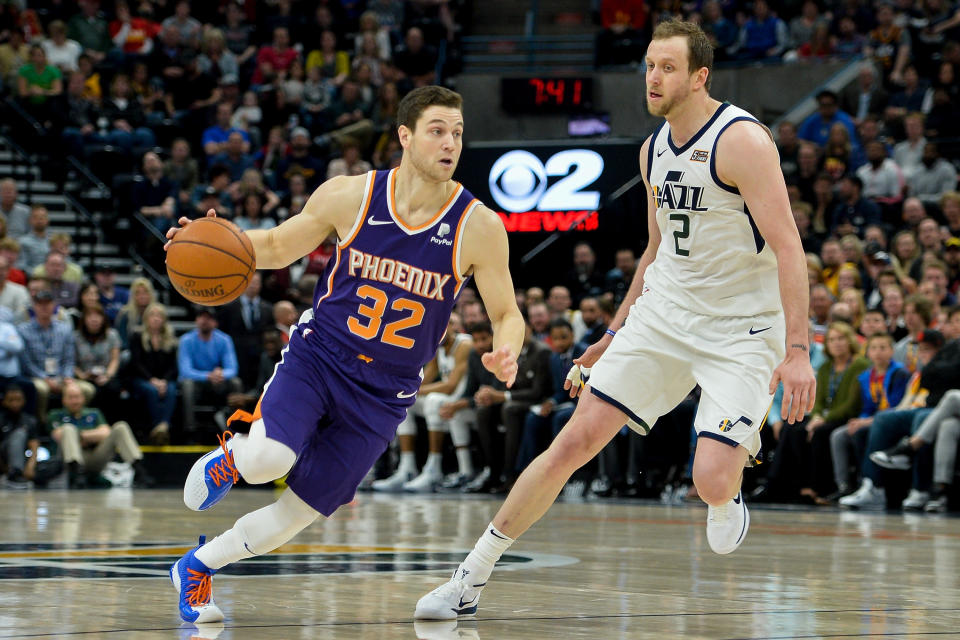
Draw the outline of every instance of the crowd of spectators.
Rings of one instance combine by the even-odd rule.
[[[641,53],[652,28],[663,18],[682,16],[698,20],[717,40],[717,58],[738,60],[838,55],[863,56],[857,79],[840,94],[827,90],[817,93],[817,111],[800,123],[782,122],[775,132],[793,213],[807,256],[811,296],[811,354],[819,378],[815,410],[798,425],[783,425],[776,398],[763,434],[767,463],[746,477],[757,498],[865,508],[887,504],[884,469],[914,469],[913,488],[899,505],[912,510],[944,511],[955,471],[960,379],[960,195],[957,184],[959,84],[954,70],[960,62],[960,10],[949,3],[877,2],[793,3],[794,14],[775,15],[764,0],[751,3],[725,2],[681,3],[601,2],[602,15],[618,27],[600,36],[598,55],[604,54],[608,36],[622,44],[635,37]],[[630,495],[680,483],[679,496],[690,490],[683,483],[693,440],[690,430],[698,396],[696,390],[645,439],[623,430],[585,475],[598,496],[615,492]],[[562,396],[525,403],[533,409],[523,428],[521,454],[513,458],[516,427],[502,401],[500,425],[507,459],[485,457],[492,472],[482,475],[486,488],[504,488],[567,420],[562,412],[545,421]],[[526,310],[534,338],[550,342],[554,323],[563,321],[562,305],[540,309],[535,297]],[[492,396],[480,394],[469,400],[479,407]],[[477,430],[485,428],[478,412]]]
[[[6,2],[0,18],[0,89],[43,126],[47,149],[64,149],[114,185],[118,174],[135,174],[133,184],[115,190],[120,215],[142,214],[147,224],[134,230],[142,250],[159,260],[148,225],[163,233],[179,215],[193,216],[212,207],[244,228],[266,228],[298,213],[310,191],[328,178],[396,166],[400,149],[394,126],[398,101],[412,88],[441,81],[457,63],[461,28],[457,21],[465,0],[370,0],[366,2],[323,0],[224,0],[220,2],[69,0],[33,3],[26,10]]]
[[[858,79],[842,92],[820,91],[817,111],[801,123],[782,122],[776,134],[793,213],[808,258],[812,355],[819,379],[817,406],[801,425],[783,425],[776,400],[763,433],[766,463],[746,476],[757,497],[874,507],[885,500],[883,468],[916,468],[907,508],[945,509],[960,427],[950,421],[960,385],[960,193],[957,186],[960,13],[945,2],[792,2],[693,2],[613,0],[599,3],[604,30],[598,43],[598,61],[617,62],[641,52],[657,22],[677,15],[698,20],[715,40],[717,59],[758,60],[863,55]],[[401,153],[392,126],[399,98],[410,88],[438,80],[440,50],[456,44],[458,3],[439,1],[137,3],[50,2],[20,13],[8,3],[0,14],[0,75],[4,88],[73,155],[91,162],[105,149],[126,156],[139,173],[117,205],[162,234],[180,214],[195,217],[212,208],[244,229],[268,229],[300,211],[314,187],[329,177],[397,166]],[[70,237],[50,233],[47,211],[18,203],[15,183],[2,181],[0,203],[6,229],[0,252],[0,380],[4,385],[3,466],[12,485],[40,475],[36,457],[11,454],[54,433],[76,484],[99,468],[105,454],[92,454],[105,441],[127,460],[138,462],[128,437],[155,443],[196,440],[206,423],[223,425],[227,410],[252,408],[334,247],[331,239],[289,268],[257,274],[240,300],[216,310],[197,309],[195,330],[177,339],[148,279],[137,279],[126,292],[105,268],[89,279],[70,257]],[[475,438],[455,443],[459,471],[454,481],[419,483],[418,487],[502,492],[563,426],[575,406],[561,389],[571,359],[599,338],[628,288],[637,261],[633,249],[617,251],[612,271],[601,271],[590,245],[579,243],[565,279],[516,292],[529,325],[517,387],[506,390],[476,363],[492,342],[483,307],[468,287],[457,305],[463,331],[472,337],[464,392],[434,414],[447,421],[462,411]],[[625,429],[570,485],[570,493],[683,496],[688,490],[696,389],[645,438]],[[159,246],[144,225],[136,239],[147,256]],[[372,474],[386,478],[394,472],[392,452]],[[439,448],[431,430],[430,454]]]
[[[597,21],[601,27],[597,43],[597,65],[640,63],[653,30],[663,20],[684,19],[699,23],[715,46],[715,61],[745,63],[759,61],[776,62],[864,56],[874,61],[884,76],[903,86],[908,62],[920,65],[920,77],[936,77],[944,44],[959,41],[960,11],[953,2],[908,0],[793,0],[785,3],[763,0],[600,0]],[[957,44],[952,44],[948,56],[955,57]]]

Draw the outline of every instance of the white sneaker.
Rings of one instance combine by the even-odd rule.
[[[885,507],[886,503],[885,489],[875,487],[869,478],[864,478],[863,482],[858,490],[852,494],[844,497],[839,500],[839,504],[843,507],[858,509],[881,509]]]
[[[416,470],[409,470],[398,469],[395,473],[387,478],[374,481],[371,485],[372,490],[376,492],[398,492],[402,490],[404,484],[416,477]]]
[[[948,498],[946,495],[942,495],[937,498],[931,499],[924,507],[924,511],[928,513],[943,513],[947,511],[948,503]]]
[[[740,546],[748,530],[750,521],[749,513],[742,496],[742,492],[738,492],[738,494],[726,504],[719,507],[708,506],[707,533],[708,542],[712,550],[718,554],[729,554]]]
[[[438,470],[434,471],[425,469],[417,477],[403,484],[402,488],[404,492],[425,493],[431,493],[443,482],[443,474]]]
[[[930,499],[930,493],[925,491],[920,491],[916,489],[911,489],[907,497],[903,501],[901,506],[905,510],[914,510],[918,511],[923,509],[926,504]]]
[[[458,567],[452,579],[424,596],[417,603],[414,616],[414,620],[455,620],[459,618],[474,618],[477,612],[480,593],[486,583],[472,586],[457,576],[464,572]]]

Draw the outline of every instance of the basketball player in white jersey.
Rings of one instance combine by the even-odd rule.
[[[572,396],[582,391],[584,369],[593,368],[574,415],[550,447],[524,471],[498,513],[451,580],[418,601],[415,619],[449,619],[476,614],[480,592],[500,556],[518,536],[544,515],[572,473],[595,456],[625,423],[644,434],[698,383],[703,390],[695,425],[698,435],[693,477],[699,495],[708,506],[707,539],[715,553],[731,553],[744,540],[750,518],[740,492],[743,469],[760,448],[759,432],[778,382],[784,384],[782,418],[792,423],[814,406],[815,378],[809,362],[807,327],[808,285],[803,248],[791,213],[777,150],[768,130],[747,112],[708,95],[713,52],[707,36],[694,23],[671,21],[657,25],[646,58],[646,94],[649,111],[667,120],[641,147],[640,169],[648,191],[649,241],[630,288],[605,337],[576,360],[568,378]]]
[[[466,374],[469,355],[472,349],[472,337],[463,332],[463,324],[459,314],[452,312],[442,344],[438,347],[435,357],[424,367],[424,382],[418,391],[416,401],[397,430],[397,437],[400,448],[400,461],[396,472],[389,477],[372,483],[373,491],[389,492],[402,490],[413,492],[432,492],[443,480],[441,462],[445,434],[449,431],[455,448],[458,462],[458,473],[451,481],[451,485],[459,486],[469,480],[474,473],[469,449],[471,412],[462,410],[448,420],[440,416],[440,406],[461,396],[466,385]],[[421,473],[417,474],[415,455],[416,422],[414,415],[422,416],[426,420],[429,442],[429,451],[427,461]]]

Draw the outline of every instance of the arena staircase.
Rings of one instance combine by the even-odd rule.
[[[17,183],[19,201],[27,205],[42,204],[48,209],[50,220],[50,233],[68,233],[73,240],[73,258],[91,279],[94,268],[98,265],[108,265],[115,270],[117,283],[126,287],[137,277],[146,276],[151,279],[162,301],[168,306],[172,323],[178,335],[194,327],[188,319],[188,312],[179,296],[165,289],[165,275],[149,271],[149,266],[137,260],[123,240],[130,230],[130,218],[115,214],[113,197],[110,189],[96,178],[84,165],[70,158],[58,179],[54,178],[51,170],[40,157],[23,149],[8,137],[0,135],[0,179],[13,178]]]

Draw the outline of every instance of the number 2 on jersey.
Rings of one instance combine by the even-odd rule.
[[[360,303],[357,312],[369,321],[365,325],[362,320],[352,316],[348,317],[347,324],[352,333],[366,340],[370,340],[376,337],[380,331],[383,315],[387,307],[388,299],[387,294],[380,289],[369,285],[361,285],[357,290],[358,297],[365,300],[372,300],[372,306]],[[415,341],[411,338],[399,335],[399,331],[417,326],[422,322],[425,310],[421,303],[405,298],[397,298],[389,307],[395,311],[409,311],[409,315],[386,325],[381,336],[381,341],[390,345],[406,349],[413,348]]]
[[[690,234],[690,220],[689,215],[682,213],[672,213],[668,216],[670,221],[678,220],[682,222],[682,228],[674,231],[673,233],[675,242],[675,254],[682,256],[689,256],[689,250],[680,247],[680,240],[688,238]]]

